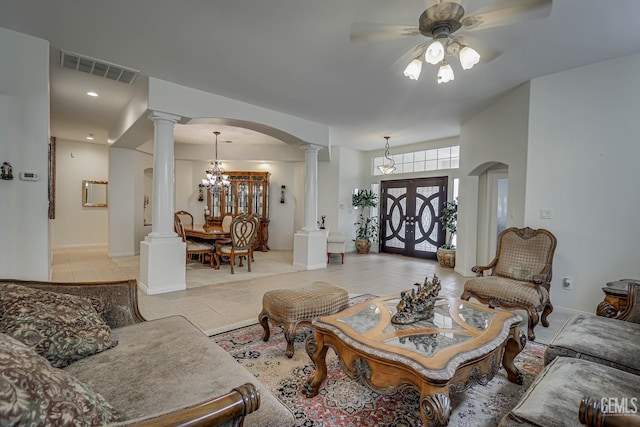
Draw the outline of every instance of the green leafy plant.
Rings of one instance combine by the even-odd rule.
[[[357,225],[356,234],[356,239],[370,241],[376,241],[378,237],[378,224],[376,218],[372,218],[365,214],[365,208],[377,207],[377,195],[369,190],[362,190],[352,195],[352,206],[360,210],[358,221],[353,225]]]
[[[448,233],[447,243],[440,248],[447,249],[451,250],[457,248],[452,244],[452,240],[455,235],[457,231],[457,217],[458,203],[457,199],[453,201],[445,203],[445,206],[440,217],[440,221],[443,229]]]

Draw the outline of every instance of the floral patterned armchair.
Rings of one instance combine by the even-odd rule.
[[[534,328],[539,322],[539,312],[542,312],[542,323],[546,328],[549,324],[547,317],[553,310],[549,292],[552,275],[552,261],[557,242],[555,236],[547,230],[541,229],[535,230],[528,227],[522,229],[514,228],[509,228],[503,231],[499,236],[496,256],[488,266],[476,266],[471,269],[477,276],[466,281],[461,299],[468,300],[472,297],[493,308],[498,307],[509,309],[525,309],[528,313],[528,340],[535,340]],[[483,272],[491,270],[490,275],[485,276]]]

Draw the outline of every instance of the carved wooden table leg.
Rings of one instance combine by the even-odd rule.
[[[316,331],[314,335],[309,337],[306,342],[305,347],[306,350],[315,365],[315,370],[311,377],[308,378],[303,393],[307,397],[313,397],[317,395],[320,387],[325,380],[327,376],[326,355],[328,348],[324,343],[323,337]]]
[[[514,364],[514,360],[517,354],[521,352],[525,345],[527,340],[524,333],[520,331],[518,326],[516,326],[510,330],[512,331],[506,341],[504,354],[502,364],[507,372],[509,380],[517,384],[523,384],[523,376]]]
[[[423,424],[426,427],[432,427],[447,426],[451,412],[451,404],[449,396],[439,393],[422,396],[420,397],[420,411]]]

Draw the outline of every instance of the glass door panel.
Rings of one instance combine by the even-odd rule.
[[[243,182],[238,184],[238,213],[248,213],[249,196],[248,191],[248,187],[246,183]]]
[[[228,190],[225,195],[225,213],[235,214],[234,210],[235,198],[235,184],[231,183]]]
[[[253,213],[260,215],[262,215],[263,209],[262,201],[263,201],[263,183],[254,183],[253,186]]]

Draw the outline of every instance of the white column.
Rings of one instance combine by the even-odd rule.
[[[309,144],[301,147],[305,152],[305,186],[304,225],[303,230],[308,231],[318,230],[317,223],[317,207],[318,169],[317,165],[318,153],[322,147],[317,145]]]
[[[148,118],[154,122],[154,161],[153,184],[153,220],[152,231],[140,245],[140,275],[139,286],[147,295],[169,292],[186,289],[186,266],[185,262],[186,246],[173,230],[174,203],[175,197],[174,172],[174,143],[173,132],[175,124],[181,117],[159,112],[152,112]]]
[[[154,155],[153,178],[153,217],[152,231],[149,235],[149,239],[168,238],[177,237],[173,223],[175,201],[174,170],[174,139],[173,134],[175,123],[179,120],[179,116],[156,112],[152,112],[149,117],[154,123]]]
[[[317,226],[317,197],[318,179],[317,170],[318,152],[323,147],[313,144],[309,144],[301,147],[305,152],[305,186],[304,209],[304,224],[303,228],[294,234],[294,255],[293,264],[310,270],[323,268],[327,268],[327,252],[326,254],[327,240],[325,230],[319,230]]]

